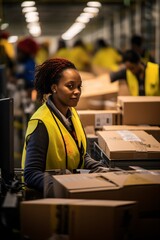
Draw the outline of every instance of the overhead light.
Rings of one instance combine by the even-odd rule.
[[[67,40],[69,40],[73,38],[74,37],[85,28],[85,24],[83,23],[77,23],[79,22],[75,23],[62,35],[62,39]]]
[[[24,1],[23,3],[22,1],[21,7],[31,7],[35,5],[35,1]]]
[[[27,25],[27,27],[29,31],[29,32],[32,36],[37,37],[41,35],[41,28],[39,22],[39,14],[37,10],[37,6],[36,8],[35,3],[36,5],[35,1],[25,1],[21,4],[22,10],[22,11],[24,14]]]
[[[80,14],[80,16],[88,18],[93,18],[94,16],[94,14],[92,13],[84,12]]]
[[[41,29],[39,25],[34,25],[36,26],[33,25],[29,30],[30,34],[34,36],[35,37],[37,37],[41,35]]]
[[[84,12],[90,13],[94,13],[95,14],[99,12],[99,9],[94,7],[86,7],[85,9],[84,7]]]
[[[27,28],[29,28],[30,30],[30,28],[39,26],[39,23],[37,22],[31,22],[27,24]]]
[[[97,1],[91,1],[87,3],[87,6],[90,7],[101,7],[101,3]]]
[[[32,12],[38,11],[37,10],[37,8],[35,7],[24,7],[22,10],[23,13]]]
[[[86,25],[90,20],[92,18],[96,17],[99,11],[99,8],[97,7],[101,7],[101,3],[96,1],[91,1],[87,3],[87,7],[84,8],[82,13],[76,19],[74,24],[63,34],[62,35],[62,39],[66,40],[70,40],[74,37],[86,27]]]
[[[80,16],[76,19],[76,22],[87,23],[91,20],[90,19],[86,17]]]
[[[1,30],[5,30],[9,25],[8,23],[4,23],[2,24],[1,24],[0,28]]]
[[[36,16],[27,17],[26,20],[27,23],[32,22],[38,22],[39,21],[39,17],[35,15]]]
[[[31,22],[27,24],[27,28],[28,28],[31,35],[35,37],[37,37],[41,35],[41,28],[39,22]]]
[[[17,42],[18,38],[18,36],[9,36],[8,41],[9,43],[13,43]]]
[[[39,15],[38,12],[29,12],[25,13],[25,18],[31,18],[36,16],[37,17]]]

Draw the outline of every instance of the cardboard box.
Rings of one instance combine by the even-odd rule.
[[[138,218],[136,202],[118,201],[85,200],[80,203],[72,204],[70,213],[72,217],[70,219],[70,224],[71,228],[70,237],[71,240],[78,240],[99,239],[104,240],[109,239],[120,240],[127,239],[125,238],[132,239],[130,238],[136,239],[137,231],[137,218]]]
[[[120,112],[116,110],[78,110],[78,113],[82,123],[84,127],[90,126],[94,126],[95,129],[102,129],[103,125],[115,125],[119,124],[119,118]]]
[[[135,160],[139,159],[140,160],[155,159],[160,160],[160,144],[153,136],[149,134],[144,131],[136,131],[120,130],[118,131],[97,131],[98,141],[99,145],[101,148],[106,154],[109,160]]]
[[[114,200],[137,201],[139,214],[145,214],[146,217],[149,217],[151,213],[158,213],[160,210],[160,171],[148,171],[140,172],[132,170],[133,171],[119,171],[103,173],[82,174],[68,175],[61,175],[53,176],[55,183],[55,193],[56,197],[68,198],[77,199],[97,199]]]
[[[95,200],[61,199],[42,199],[40,200],[25,201],[21,203],[21,222],[22,236],[28,237],[29,239],[40,240],[49,239],[82,240],[82,239],[86,240],[90,237],[92,239],[99,239],[103,240],[107,239],[114,240],[120,240],[126,238],[132,237],[134,240],[136,235],[137,211],[137,203],[134,201],[117,201]]]
[[[77,106],[76,107],[77,110],[103,110],[104,107],[103,102],[103,95],[99,95],[97,96],[91,96],[81,97],[79,101]]]
[[[117,103],[118,109],[122,111],[122,124],[135,125],[145,124],[150,125],[160,125],[160,96],[118,96],[117,99]]]
[[[117,94],[119,90],[119,86],[118,82],[111,83],[110,80],[109,74],[105,73],[107,74],[102,74],[99,76],[92,79],[87,80],[83,80],[82,87],[82,91],[81,98],[87,97],[104,96],[108,96],[106,95],[113,97],[113,93],[114,94],[118,95]]]
[[[119,86],[119,90],[118,95],[121,96],[131,96],[131,94],[126,80],[120,80],[119,82],[118,80]]]
[[[101,74],[101,76],[95,77],[93,79],[83,80],[82,88],[82,92],[81,97],[78,104],[76,108],[78,110],[103,110],[104,108],[104,102],[107,97],[108,101],[109,99],[116,98],[118,93],[119,88],[118,86],[118,82],[111,83],[110,81],[109,74]]]
[[[154,126],[138,125],[110,125],[112,126],[107,125],[105,126],[103,126],[102,130],[107,131],[115,131],[122,130],[137,131],[142,130],[148,133],[149,134],[151,134],[156,140],[160,142],[160,127],[158,126]]]

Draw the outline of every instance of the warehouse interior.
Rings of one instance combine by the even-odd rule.
[[[0,195],[1,202],[0,219],[0,230],[3,235],[2,240],[57,240],[86,240],[90,238],[104,240],[147,240],[160,238],[159,228],[160,224],[160,0],[106,0],[98,1],[76,0],[40,0],[36,1],[0,0],[0,110],[1,114],[0,123]],[[28,127],[34,115],[42,106],[47,105],[55,94],[55,90],[46,92],[40,102],[38,98],[38,92],[35,86],[36,78],[36,72],[45,61],[56,59],[66,59],[74,64],[80,77],[81,85],[78,90],[80,95],[77,103],[74,107],[78,117],[78,124],[82,126],[77,130],[73,120],[71,120],[75,132],[78,149],[79,159],[85,161],[85,153],[99,165],[96,169],[88,168],[78,164],[76,168],[69,169],[60,165],[48,165],[49,153],[53,163],[56,157],[63,161],[64,155],[68,153],[66,162],[72,159],[69,153],[74,156],[74,143],[72,151],[67,147],[70,142],[66,136],[66,132],[58,125],[65,148],[64,154],[60,144],[55,136],[57,130],[51,134],[45,122],[49,137],[54,137],[59,145],[56,149],[52,139],[48,144],[45,157],[45,169],[37,169],[43,176],[43,192],[33,188],[25,182],[25,172],[24,157],[27,153],[28,143],[38,126],[28,134]],[[138,60],[125,60],[125,54],[129,51],[137,52]],[[132,46],[132,42],[133,37],[139,40],[142,53]],[[32,59],[32,66],[27,73],[24,72],[26,59]],[[143,66],[141,71],[134,72],[134,67]],[[26,54],[23,60],[19,57],[22,50]],[[29,164],[32,171],[36,168],[34,162]],[[74,51],[76,47],[81,48],[76,56]],[[110,49],[112,55],[107,55],[106,49]],[[65,101],[65,91],[60,97]],[[105,52],[100,56],[101,47]],[[52,177],[52,185],[47,180]],[[60,118],[50,110],[57,118],[56,123]],[[41,115],[38,121],[44,121]],[[58,111],[62,112],[53,101]],[[79,139],[81,139],[81,146],[78,146]],[[81,148],[86,140],[86,147]],[[47,193],[52,186],[51,194]],[[40,137],[45,138],[42,131]],[[128,81],[132,79],[135,85]],[[76,113],[71,111],[71,117]],[[58,156],[58,150],[62,155]]]

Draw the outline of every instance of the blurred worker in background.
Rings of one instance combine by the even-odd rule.
[[[58,58],[54,58],[44,62],[43,64],[37,67],[35,78],[35,89],[37,90],[39,98],[42,104],[32,116],[28,124],[22,158],[22,167],[24,170],[24,179],[27,186],[40,192],[43,194],[45,191],[45,196],[49,196],[54,197],[54,183],[52,175],[55,174],[61,174],[74,173],[79,168],[91,169],[92,172],[103,171],[104,164],[91,158],[86,151],[86,136],[79,117],[75,108],[77,106],[81,93],[82,80],[74,64],[66,59]],[[44,101],[44,95],[49,95],[46,101]],[[51,175],[46,173],[45,171],[50,171]]]
[[[57,48],[54,54],[53,53],[51,57],[54,58],[54,57],[58,58],[62,58],[69,59],[69,49],[66,43],[63,39],[60,38],[57,43]]]
[[[138,35],[137,36],[136,34],[132,36],[131,39],[131,49],[137,52],[141,57],[141,61],[145,64],[149,61],[150,62],[155,62],[155,60],[153,56],[151,54],[149,50],[144,47],[144,40],[142,36]]]
[[[3,55],[5,54],[5,60],[12,61],[13,61],[15,57],[15,53],[14,46],[10,43],[9,43],[8,39],[9,37],[9,33],[4,31],[0,31],[0,47],[2,46],[3,46],[4,50],[3,49],[2,51],[4,51],[4,53],[3,52],[1,52],[0,53],[0,64],[5,63],[6,62],[2,62],[3,58]],[[0,50],[1,51],[1,50],[1,47]]]
[[[49,58],[49,43],[48,41],[44,41],[44,42],[39,43],[39,47],[37,52],[35,56],[35,59],[36,65],[42,64],[43,62]]]
[[[73,62],[77,69],[77,70],[82,71],[90,72],[91,68],[91,60],[90,55],[84,42],[84,41],[81,40],[83,39],[79,39],[75,41],[73,45],[70,49],[69,58],[70,61]]]
[[[92,59],[92,70],[96,75],[101,74],[106,72],[115,71],[119,69],[119,66],[122,60],[122,56],[121,55],[115,48],[111,46],[103,39],[97,39],[96,43],[95,44],[95,52]]]
[[[111,82],[117,81],[126,80],[130,93],[130,95],[135,96],[159,96],[160,94],[160,69],[158,64],[150,62],[147,62],[145,65],[141,60],[141,56],[135,51],[131,50],[127,50],[123,55],[124,68],[116,72],[111,72],[110,75]]]
[[[12,44],[8,41],[9,35],[9,33],[5,31],[0,30],[0,65],[4,65],[5,67],[7,80],[6,84],[13,81],[14,80],[13,75],[14,64],[15,56],[15,52],[13,44]]]
[[[30,37],[26,37],[26,38],[20,40],[17,45],[17,50],[16,65],[15,74],[17,79],[23,79],[24,81],[25,89],[29,92],[31,92],[33,88],[33,84],[35,72],[35,68],[36,64],[35,57],[37,53],[39,47],[36,41]]]
[[[15,141],[14,139],[15,144],[14,149],[15,147],[16,163],[16,167],[20,167],[21,162],[20,160],[21,156],[21,152],[23,147],[22,145],[24,140],[24,133],[26,128],[26,124],[27,120],[34,110],[35,109],[35,105],[32,101],[32,93],[34,85],[33,84],[36,64],[35,57],[38,50],[38,45],[36,41],[30,37],[24,37],[18,41],[16,48],[16,54],[14,70],[15,82],[15,89],[12,95],[14,99],[14,119],[15,135],[14,133]]]

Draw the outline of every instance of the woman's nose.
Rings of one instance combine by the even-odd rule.
[[[77,87],[74,91],[74,94],[78,95],[81,94],[81,90],[78,88]]]

